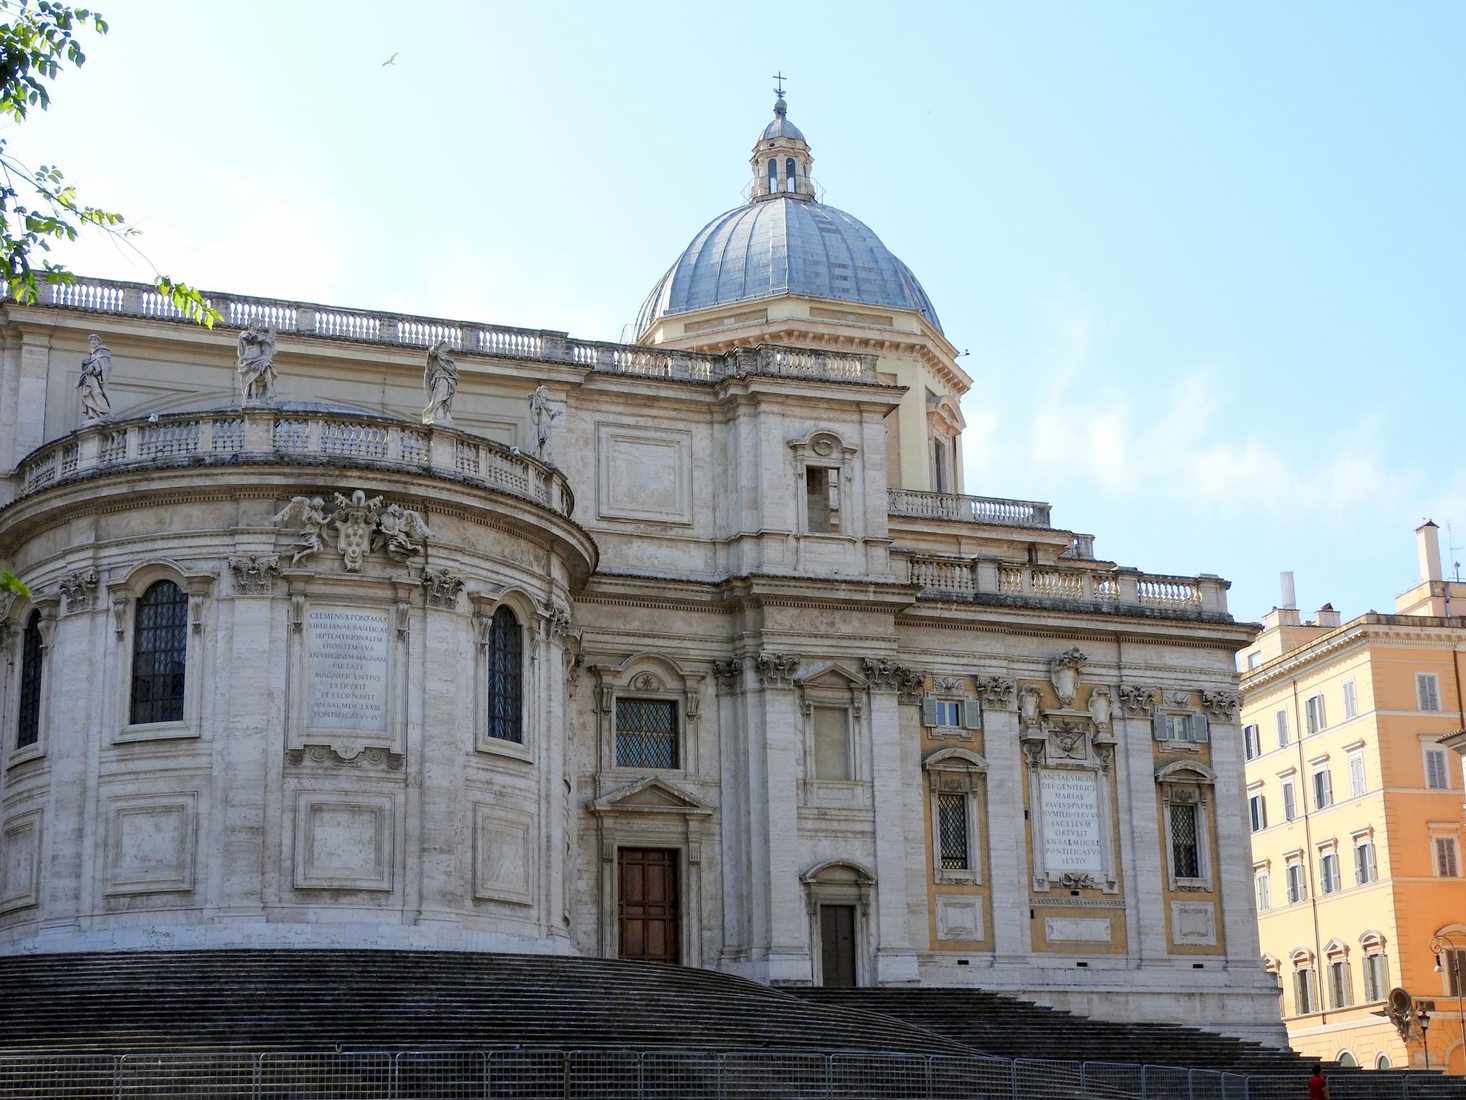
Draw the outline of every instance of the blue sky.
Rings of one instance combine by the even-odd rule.
[[[1254,620],[1277,601],[1277,573],[1293,569],[1305,612],[1329,600],[1348,616],[1391,603],[1416,578],[1412,529],[1427,515],[1442,525],[1447,561],[1466,560],[1466,496],[1455,426],[1466,252],[1465,5],[1457,3],[1109,3],[495,4],[448,1],[420,8],[358,0],[175,5],[108,0],[111,31],[57,87],[52,111],[6,133],[22,160],[59,163],[90,199],[126,212],[145,232],[137,241],[157,268],[205,287],[619,337],[647,290],[706,220],[740,202],[751,145],[770,115],[773,72],[787,73],[790,116],[810,139],[825,200],[863,219],[921,278],[976,384],[965,404],[968,491],[1053,501],[1056,524],[1096,534],[1099,555],[1152,572],[1217,573],[1233,580],[1232,612]],[[103,240],[61,254],[79,272],[146,278],[150,269]]]

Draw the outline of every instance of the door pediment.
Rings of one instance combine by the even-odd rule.
[[[591,811],[599,815],[632,814],[667,814],[685,817],[706,817],[714,813],[714,806],[695,795],[654,775],[610,792],[591,802]]]

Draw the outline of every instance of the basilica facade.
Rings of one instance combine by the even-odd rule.
[[[781,102],[753,149],[747,202],[709,222],[646,297],[635,344],[600,343],[557,332],[212,293],[225,322],[209,332],[186,322],[150,287],[85,280],[3,308],[0,412],[0,561],[31,587],[0,606],[0,952],[306,944],[571,953],[682,963],[780,984],[984,986],[1111,1018],[1177,1021],[1263,1039],[1280,1039],[1275,982],[1258,963],[1233,654],[1254,632],[1228,615],[1222,579],[1151,574],[1097,558],[1092,536],[1055,527],[1047,504],[964,493],[960,400],[971,385],[922,285],[866,225],[816,198],[810,147]]]

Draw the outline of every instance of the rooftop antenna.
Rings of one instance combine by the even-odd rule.
[[[1456,583],[1461,583],[1461,561],[1456,559],[1456,551],[1466,548],[1466,546],[1454,544],[1452,522],[1448,519],[1446,525],[1447,534],[1448,552],[1453,557],[1454,579]]]

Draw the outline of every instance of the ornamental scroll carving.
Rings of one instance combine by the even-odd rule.
[[[379,747],[362,747],[353,752],[328,745],[308,744],[300,748],[285,751],[287,764],[298,766],[306,764],[328,765],[340,767],[367,768],[390,771],[402,771],[405,755]]]
[[[979,675],[974,681],[977,694],[985,708],[1012,709],[1017,685],[1012,679],[999,676],[984,677]]]
[[[897,692],[901,701],[915,702],[925,677],[906,666],[886,658],[863,658],[862,669],[872,690],[886,692]]]
[[[762,652],[755,658],[754,669],[765,687],[790,687],[799,667],[801,659],[798,655]]]
[[[275,556],[252,556],[228,559],[228,564],[233,576],[233,589],[236,595],[269,595],[273,588],[273,577],[280,573],[279,558]]]
[[[93,568],[77,571],[62,577],[58,582],[61,592],[65,599],[67,612],[88,610],[94,605],[99,576]]]
[[[465,588],[465,580],[460,576],[453,574],[446,570],[438,570],[425,569],[421,578],[426,601],[429,606],[449,610],[456,610],[459,596]]]
[[[1223,721],[1232,719],[1240,703],[1238,693],[1228,690],[1215,690],[1201,689],[1199,693],[1203,708],[1210,717]]]
[[[338,492],[333,493],[333,502],[327,505],[322,497],[297,496],[273,518],[277,525],[295,520],[300,526],[291,561],[292,565],[323,550],[332,535],[347,572],[360,572],[367,555],[381,548],[391,557],[401,560],[422,554],[425,541],[434,536],[421,513],[377,496],[368,498],[362,490],[356,490],[348,497]]]
[[[563,638],[570,632],[572,624],[571,612],[568,606],[557,602],[552,602],[544,605],[541,610],[545,618],[545,628],[549,636],[557,639]]]
[[[724,661],[713,661],[712,670],[718,692],[727,694],[737,690],[741,680],[742,672],[742,662],[735,657]]]
[[[1067,707],[1072,706],[1077,693],[1080,670],[1087,661],[1087,656],[1076,646],[1050,661],[1050,677],[1061,705]]]
[[[1120,703],[1125,715],[1129,717],[1146,717],[1152,713],[1156,700],[1156,689],[1148,687],[1121,685],[1118,690]]]

